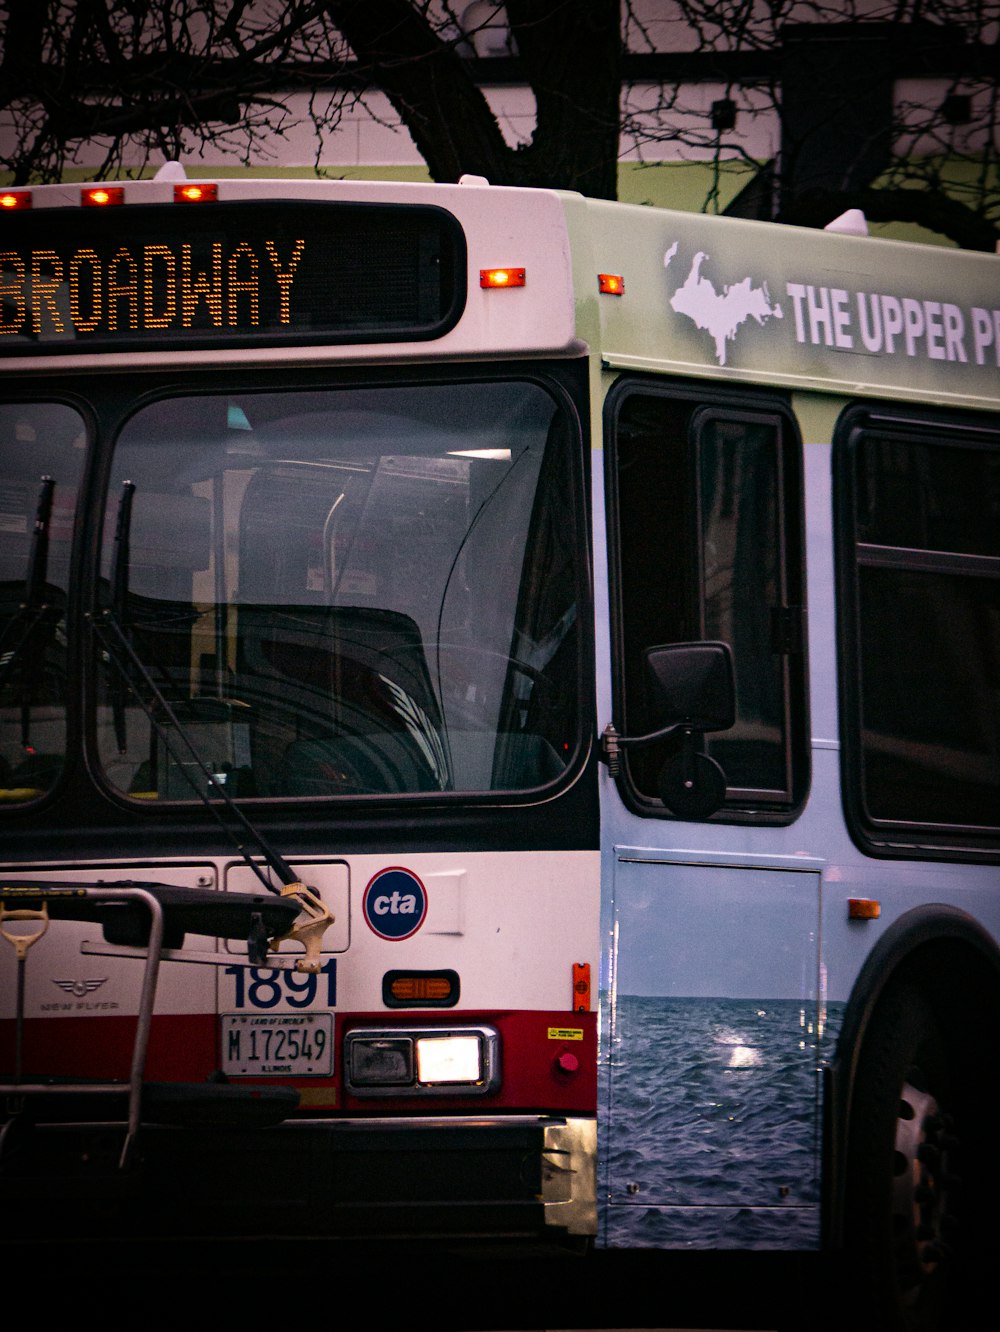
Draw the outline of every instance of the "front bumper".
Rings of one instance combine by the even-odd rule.
[[[293,1236],[502,1238],[555,1241],[596,1234],[596,1125],[593,1119],[518,1115],[322,1120],[293,1120],[263,1128],[143,1126],[135,1160],[127,1171],[118,1166],[119,1131],[116,1125],[35,1125],[0,1155],[0,1210],[6,1233],[51,1235],[53,1216],[77,1218],[81,1239],[108,1236]]]

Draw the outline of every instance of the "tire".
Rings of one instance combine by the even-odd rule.
[[[992,1196],[987,1171],[994,1170],[983,1108],[991,1103],[975,1080],[976,1063],[995,1059],[989,1040],[977,1044],[967,1038],[974,1020],[945,1024],[920,987],[894,983],[878,1002],[861,1050],[852,1099],[846,1183],[846,1227],[850,1281],[862,1277],[854,1324],[890,1332],[935,1332],[976,1326],[962,1310],[974,1307],[973,1279],[985,1270],[976,1257],[993,1225],[986,1205]]]

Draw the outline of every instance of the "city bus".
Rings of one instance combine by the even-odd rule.
[[[3,1097],[0,1182],[7,1232],[42,1235],[76,1217],[89,1235],[437,1237],[604,1249],[842,1251],[890,1326],[930,1326],[950,1276],[961,1285],[997,1235],[992,1137],[1000,983],[1000,259],[874,238],[852,214],[821,231],[618,204],[464,178],[457,185],[189,178],[171,163],[152,180],[10,189],[0,196],[0,856]]]

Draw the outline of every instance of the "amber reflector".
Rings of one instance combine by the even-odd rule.
[[[602,273],[598,275],[599,293],[620,296],[624,294],[624,281],[621,275]]]
[[[849,919],[863,920],[876,919],[880,918],[880,904],[877,900],[869,899],[848,899],[848,911]]]
[[[580,1012],[586,1012],[590,1010],[591,1004],[591,971],[589,963],[574,963],[572,967],[573,989],[573,1011]]]

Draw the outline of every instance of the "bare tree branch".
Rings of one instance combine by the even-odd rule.
[[[287,135],[305,121],[316,135],[316,163],[345,110],[370,93],[385,94],[437,181],[481,173],[495,183],[570,188],[598,197],[615,198],[621,145],[654,160],[681,154],[710,168],[704,208],[722,209],[727,172],[758,168],[757,182],[725,207],[809,223],[864,196],[870,217],[918,220],[964,245],[992,249],[1000,232],[1000,20],[994,0],[674,0],[670,7],[644,0],[510,0],[477,6],[479,32],[463,32],[470,10],[464,0],[0,0],[0,166],[15,183],[59,179],[84,145],[101,153],[100,175],[134,171],[163,156],[216,147],[247,161],[280,154]],[[491,83],[517,83],[534,102],[534,128],[527,142],[508,143],[486,90]],[[476,58],[472,45],[503,22],[510,26],[510,54],[496,59]],[[717,121],[702,90],[708,79],[732,114]],[[845,114],[852,105],[866,108],[852,123]],[[827,94],[821,83],[836,63]]]

